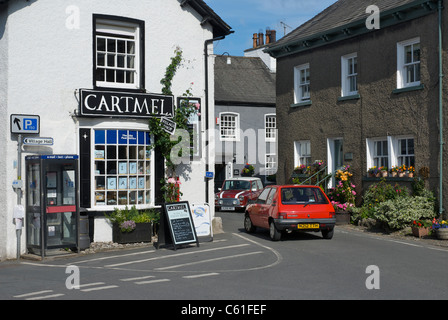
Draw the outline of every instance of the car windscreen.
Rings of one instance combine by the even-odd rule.
[[[281,198],[282,204],[327,204],[328,202],[321,189],[320,188],[302,187],[290,187],[286,188],[282,188],[281,193]]]
[[[251,187],[250,182],[251,181],[232,180],[226,180],[224,184],[222,189],[223,191],[230,190],[250,190]]]

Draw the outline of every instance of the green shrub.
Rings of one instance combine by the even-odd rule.
[[[147,223],[152,222],[157,223],[160,219],[159,211],[158,213],[157,210],[153,209],[143,211],[139,211],[134,205],[130,209],[126,206],[124,209],[120,209],[116,208],[114,210],[111,214],[106,214],[106,217],[113,223],[121,224],[125,221],[133,221],[136,223]]]
[[[417,196],[415,197],[398,197],[395,199],[387,200],[375,206],[372,212],[373,218],[383,223],[383,225],[390,229],[395,230],[401,229],[411,225],[414,220],[423,219],[433,219],[436,215],[434,198],[425,196]]]

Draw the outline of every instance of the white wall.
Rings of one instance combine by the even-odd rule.
[[[10,134],[9,119],[10,114],[35,114],[40,116],[41,129],[40,137],[54,137],[54,145],[50,147],[24,147],[23,157],[32,154],[78,154],[78,128],[93,120],[73,117],[74,111],[78,109],[78,94],[74,91],[81,88],[92,89],[92,13],[128,17],[145,21],[145,87],[148,92],[161,93],[161,81],[177,46],[183,50],[184,61],[174,78],[172,90],[175,96],[180,96],[191,86],[193,95],[200,98],[205,106],[204,59],[204,40],[212,38],[211,26],[200,26],[201,18],[190,7],[181,8],[178,0],[131,0],[121,1],[99,0],[76,0],[68,2],[64,0],[46,1],[10,1],[5,34],[0,39],[0,111],[0,141],[6,141],[0,144],[0,259],[15,258],[16,250],[15,228],[12,222],[12,212],[17,196],[10,185],[18,173],[13,165],[17,157],[17,136]],[[205,162],[193,163],[190,177],[182,182],[183,199],[202,204],[205,200]],[[67,10],[68,6],[79,10],[79,29],[71,27],[77,12]],[[22,239],[22,253],[26,248],[24,228]],[[210,202],[214,200],[212,183],[210,186]],[[209,85],[210,93],[213,98],[213,86]],[[209,114],[210,123],[213,124],[213,114]],[[25,168],[23,164],[22,176],[25,180]],[[213,65],[210,63],[210,74],[213,75]],[[6,18],[3,11],[0,15],[1,20]],[[213,99],[209,107],[213,110]],[[132,124],[133,120],[122,120]],[[94,120],[108,122],[107,119]]]

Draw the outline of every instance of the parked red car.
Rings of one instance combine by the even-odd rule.
[[[238,178],[234,178],[226,179],[218,193],[215,194],[215,209],[222,211],[234,211],[240,209],[243,211],[246,207],[249,200],[253,200],[257,199],[263,189],[263,185],[260,178],[250,177],[242,177]]]
[[[292,185],[286,185],[284,186],[269,186],[265,188],[255,202],[248,205],[245,212],[244,225],[246,231],[250,233],[255,231],[257,227],[269,229],[270,238],[275,241],[279,241],[283,232],[304,231],[321,231],[324,239],[332,239],[336,221],[334,209],[325,193],[318,186]]]

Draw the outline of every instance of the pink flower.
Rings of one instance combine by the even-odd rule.
[[[198,111],[200,107],[200,104],[199,103],[195,103],[195,106]]]
[[[171,178],[168,178],[167,182],[173,184],[177,183],[176,182],[176,181],[173,177],[169,177]]]

